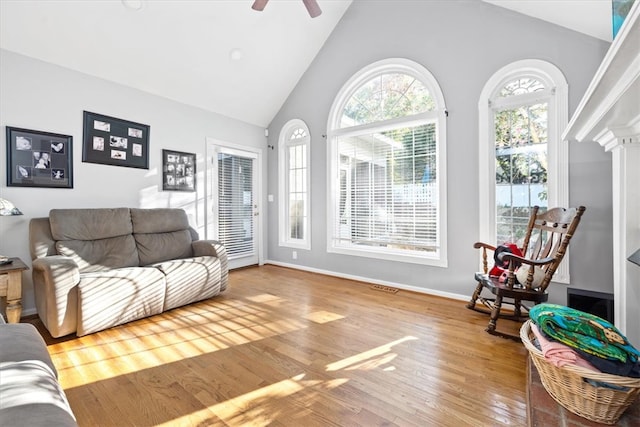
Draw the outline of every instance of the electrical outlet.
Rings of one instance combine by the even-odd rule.
[[[292,259],[296,260],[297,258],[297,251],[293,251],[292,254]]]

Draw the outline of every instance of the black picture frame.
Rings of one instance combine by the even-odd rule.
[[[84,111],[83,118],[83,162],[145,169],[149,169],[149,140],[150,126],[92,112]]]
[[[73,136],[47,132],[6,126],[7,160],[7,186],[20,187],[73,188],[73,159],[72,150]]]
[[[162,173],[163,185],[163,191],[183,191],[192,192],[196,191],[196,154],[163,149],[162,153],[163,175]]]

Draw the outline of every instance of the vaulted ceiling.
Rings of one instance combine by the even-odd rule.
[[[139,10],[127,8],[124,4],[137,1],[1,0],[0,5],[0,48],[62,66],[263,127],[268,125],[350,5],[353,0],[318,0],[323,14],[316,18],[310,18],[301,0],[271,0],[263,12],[251,10],[252,0],[137,0],[143,6]],[[517,11],[610,41],[611,0],[484,0],[490,3]]]
[[[612,42],[612,0],[484,0],[483,1],[540,19],[607,41]]]

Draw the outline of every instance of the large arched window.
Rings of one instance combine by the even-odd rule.
[[[446,161],[445,157],[446,137],[446,109],[441,91],[434,77],[421,65],[405,59],[389,59],[372,64],[358,72],[345,84],[337,96],[331,109],[328,126],[328,251],[346,254],[442,266],[446,266]]]
[[[280,134],[279,147],[279,240],[280,246],[285,246],[304,249],[310,249],[309,225],[310,221],[309,214],[309,149],[310,139],[308,127],[302,120],[294,119],[285,124]]]
[[[520,243],[526,228],[531,206],[538,205],[542,210],[557,206],[568,207],[568,146],[561,141],[561,134],[567,123],[568,108],[566,79],[554,65],[540,60],[522,60],[504,67],[493,75],[484,87],[479,102],[479,150],[480,240],[494,243],[513,242]],[[554,281],[568,282],[568,263],[564,263],[556,274]]]

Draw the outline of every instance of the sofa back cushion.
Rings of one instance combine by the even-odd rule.
[[[148,265],[174,259],[187,258],[193,256],[192,244],[192,235],[187,216],[184,210],[167,208],[151,209],[140,209],[132,208],[130,210],[133,230],[133,234],[139,255],[140,265]]]
[[[51,228],[49,218],[45,217],[46,218],[32,218],[29,223],[29,247],[32,260],[38,258],[47,256],[58,255],[55,246],[56,241],[53,238],[51,234]]]
[[[56,242],[56,249],[58,254],[71,257],[78,265],[81,272],[136,266],[140,264],[137,250],[132,233],[131,215],[128,208],[106,209],[54,209],[49,212],[49,219],[52,236]]]

